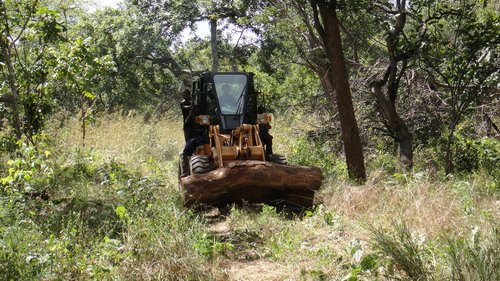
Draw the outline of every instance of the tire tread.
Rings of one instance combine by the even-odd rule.
[[[288,163],[286,156],[281,154],[272,154],[267,157],[267,161],[283,165],[287,165]]]
[[[211,171],[210,160],[208,156],[204,155],[192,155],[190,159],[190,168],[191,174],[203,174],[207,173]]]

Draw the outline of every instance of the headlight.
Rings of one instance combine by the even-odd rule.
[[[201,117],[201,123],[204,125],[208,125],[210,124],[210,120],[208,116],[204,115],[202,116]]]
[[[267,124],[268,122],[268,116],[264,114],[260,114],[257,116],[257,120],[258,124]]]
[[[210,124],[210,120],[209,116],[205,115],[201,115],[196,117],[196,123],[200,125],[208,125]]]

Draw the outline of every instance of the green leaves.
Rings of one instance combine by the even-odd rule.
[[[66,31],[66,26],[63,24],[58,12],[54,10],[51,10],[43,6],[39,6],[36,13],[38,17],[36,21],[31,24],[35,29],[42,37],[45,42],[50,43],[54,43],[63,40],[62,32]]]
[[[118,215],[120,219],[129,219],[129,214],[127,210],[124,206],[120,206],[116,207],[115,211],[117,215]]]
[[[22,141],[18,141],[18,152],[20,156],[9,160],[5,163],[8,168],[6,176],[0,179],[0,193],[4,192],[9,195],[19,195],[28,192],[37,191],[39,185],[46,184],[54,174],[47,164],[50,160],[51,151],[47,150],[38,149],[32,146],[27,145]]]
[[[230,251],[234,249],[233,245],[229,242],[220,241],[220,238],[209,234],[210,233],[202,232],[199,237],[197,243],[193,244],[194,248],[207,258],[212,258],[218,254],[223,254],[227,251]]]
[[[66,86],[76,94],[94,101],[96,96],[95,91],[101,76],[108,75],[116,71],[114,63],[109,55],[100,57],[96,54],[94,49],[90,46],[89,41],[78,38],[71,45],[64,48],[58,52],[53,52],[54,59],[57,63],[53,64],[55,73],[55,79],[66,80]]]
[[[0,2],[0,24],[1,28],[0,41],[0,58],[5,67],[0,68],[3,79],[1,92],[5,92],[9,96],[11,123],[15,130],[16,138],[20,139],[23,133],[30,138],[40,131],[46,114],[50,113],[50,99],[47,95],[44,85],[47,81],[47,60],[48,54],[47,49],[64,39],[61,34],[66,29],[61,22],[57,12],[46,7],[39,1],[27,1],[11,0]]]

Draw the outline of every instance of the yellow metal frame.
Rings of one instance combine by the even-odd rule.
[[[210,143],[204,146],[204,155],[212,155],[216,167],[220,168],[228,163],[240,160],[258,160],[265,161],[265,154],[263,145],[260,139],[258,125],[243,124],[231,132],[231,134],[221,134],[219,125],[209,125],[209,133]]]

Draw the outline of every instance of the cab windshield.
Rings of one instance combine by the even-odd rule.
[[[214,81],[217,95],[217,97],[222,114],[227,115],[240,115],[242,112],[244,100],[244,94],[246,90],[247,84],[247,76],[240,74],[217,74],[213,76]]]

